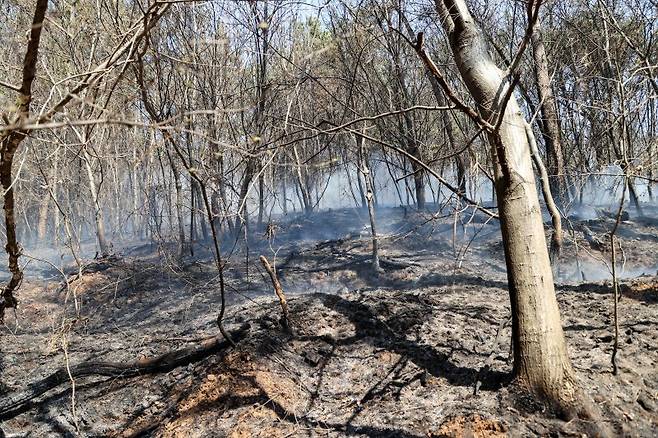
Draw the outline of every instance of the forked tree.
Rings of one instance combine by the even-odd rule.
[[[513,372],[517,383],[544,399],[563,417],[591,416],[593,412],[578,384],[568,355],[558,307],[531,158],[531,151],[524,117],[511,89],[513,82],[508,71],[504,71],[497,66],[489,54],[486,43],[464,0],[436,0],[435,4],[444,29],[448,36],[454,59],[461,75],[471,95],[477,104],[479,115],[471,110],[471,116],[486,127],[495,166],[495,184],[505,256],[512,315],[512,338],[514,353]],[[418,37],[416,49],[428,68],[447,87],[445,80],[422,46],[422,35]],[[532,19],[536,20],[539,2],[530,2],[528,32],[522,44],[527,44],[532,31]],[[470,110],[449,91],[451,98],[466,111]]]

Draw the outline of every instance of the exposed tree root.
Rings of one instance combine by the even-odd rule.
[[[607,437],[614,435],[604,421],[601,411],[591,398],[580,389],[577,383],[568,378],[563,381],[561,388],[555,387],[550,390],[531,389],[522,379],[517,378],[514,383],[517,391],[517,403],[524,405],[534,405],[535,409],[539,407],[546,410],[545,414],[568,422],[581,419],[582,432],[588,436]]]
[[[84,362],[71,366],[68,370],[64,367],[52,374],[36,382],[29,384],[26,389],[0,398],[0,420],[6,420],[24,411],[25,405],[32,400],[61,385],[70,382],[71,378],[76,379],[89,376],[100,376],[124,378],[140,375],[167,372],[184,365],[198,361],[211,354],[222,350],[230,346],[230,342],[219,337],[214,337],[202,342],[201,344],[169,352],[158,356],[139,359],[132,362]],[[247,323],[230,333],[231,339],[236,342],[244,339],[250,327]]]

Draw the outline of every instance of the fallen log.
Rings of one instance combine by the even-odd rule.
[[[26,404],[49,391],[74,379],[91,376],[98,376],[124,378],[170,371],[178,367],[199,361],[213,353],[226,349],[231,344],[221,336],[206,339],[199,345],[172,351],[153,357],[148,357],[129,362],[113,362],[89,361],[70,366],[69,368],[63,367],[46,377],[30,384],[23,390],[0,397],[0,420],[6,420],[26,410],[22,409]],[[249,324],[245,324],[229,334],[235,343],[245,338],[250,328]]]
[[[595,250],[603,252],[606,251],[606,244],[603,240],[596,236],[594,234],[586,225],[582,225],[581,230],[585,239],[588,243],[591,248]]]

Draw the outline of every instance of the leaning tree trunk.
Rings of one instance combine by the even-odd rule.
[[[505,73],[498,68],[489,55],[483,36],[472,18],[464,0],[437,0],[436,5],[444,27],[449,36],[453,55],[461,75],[481,114],[490,124],[488,131],[495,167],[495,184],[505,256],[513,322],[514,374],[518,383],[543,398],[563,416],[572,417],[577,414],[589,414],[583,410],[583,397],[575,379],[575,374],[568,355],[553,283],[553,279],[531,159],[524,118],[513,94],[509,95],[509,99],[504,108],[504,117],[498,129],[493,129],[507,89]],[[422,39],[419,35],[417,50],[423,60],[436,75],[441,74],[422,48]]]
[[[8,255],[8,266],[11,277],[8,284],[3,288],[0,304],[0,321],[2,321],[6,308],[15,308],[18,302],[12,294],[19,286],[22,281],[23,273],[19,266],[20,248],[17,240],[15,214],[14,186],[12,178],[12,172],[13,160],[20,144],[27,136],[27,132],[20,129],[12,129],[0,135],[0,183],[3,193],[3,206],[5,221],[6,244],[5,249]],[[16,105],[16,114],[7,114],[12,117],[12,123],[20,126],[29,116],[30,104],[32,97],[32,85],[36,75],[36,67],[42,27],[48,4],[48,0],[37,0],[26,52],[23,62],[22,80]]]

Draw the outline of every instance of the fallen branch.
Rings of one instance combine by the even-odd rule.
[[[290,320],[287,302],[286,298],[280,283],[277,277],[276,273],[265,256],[261,255],[260,258],[261,263],[268,273],[274,288],[275,293],[279,300],[282,311],[282,317],[281,321],[284,328],[287,332],[292,333],[292,325]]]
[[[121,378],[126,378],[141,375],[167,372],[181,366],[196,362],[214,353],[225,349],[231,345],[228,341],[215,337],[204,341],[198,346],[193,346],[165,353],[159,356],[142,358],[132,362],[83,362],[76,365],[61,368],[54,373],[36,382],[29,384],[26,389],[0,398],[0,420],[6,420],[24,411],[27,403],[53,389],[74,379],[90,376],[101,376]],[[244,339],[250,328],[249,324],[245,324],[231,333],[231,340],[237,341]]]

